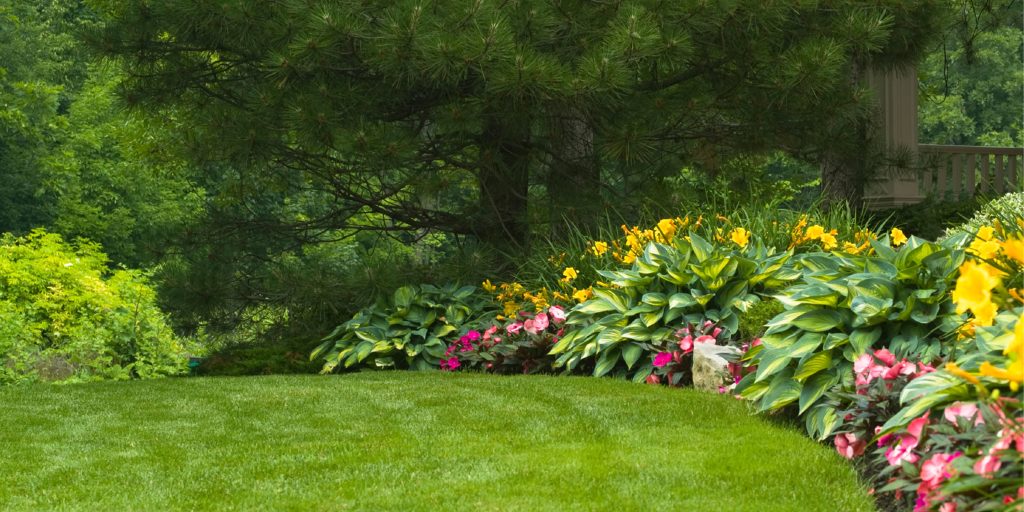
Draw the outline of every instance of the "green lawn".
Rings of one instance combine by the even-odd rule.
[[[0,430],[0,510],[154,510],[177,509],[232,510],[476,510],[853,511],[874,509],[851,467],[832,450],[814,443],[797,431],[773,425],[748,414],[745,404],[727,397],[594,378],[502,377],[466,374],[389,372],[319,377],[196,378],[61,386],[41,385],[0,388],[3,421]]]

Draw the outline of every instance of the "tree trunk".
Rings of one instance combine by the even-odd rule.
[[[579,109],[571,108],[556,110],[551,129],[551,141],[552,159],[547,178],[547,186],[550,208],[551,235],[556,238],[566,238],[571,224],[585,231],[594,227],[602,210],[600,169],[594,147],[594,130],[589,120]]]
[[[854,156],[832,153],[825,156],[821,162],[821,189],[822,207],[829,209],[847,203],[851,208],[856,209],[860,207],[863,199],[863,164]]]
[[[527,250],[529,243],[529,228],[527,216],[530,154],[529,149],[529,125],[521,120],[496,119],[489,122],[483,132],[480,147],[478,180],[480,189],[480,220],[475,223],[477,238],[502,252],[511,253]]]

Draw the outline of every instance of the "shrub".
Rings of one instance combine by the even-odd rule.
[[[173,334],[160,310],[156,306],[155,294],[142,273],[134,270],[108,270],[106,257],[97,245],[83,241],[73,245],[66,242],[58,235],[38,230],[20,239],[8,234],[0,238],[0,352],[4,358],[0,365],[0,382],[42,381],[75,381],[109,379],[148,378],[181,373],[187,366],[187,353],[182,341]]]
[[[553,371],[554,357],[549,353],[552,347],[564,333],[565,310],[560,306],[555,305],[538,312],[521,311],[510,319],[500,320],[503,316],[499,315],[486,329],[469,331],[447,349],[440,365],[441,369],[451,371],[461,368],[471,368],[493,373],[507,374],[512,373],[548,373]]]
[[[1024,212],[1024,192],[1013,192],[994,199],[985,204],[966,222],[953,228],[948,229],[945,236],[949,237],[958,234],[975,234],[983,225],[991,225],[994,219],[1004,223],[1012,222],[1020,218],[1021,212]]]
[[[330,372],[340,365],[347,369],[360,364],[381,368],[434,369],[438,367],[448,345],[446,340],[451,339],[483,314],[483,303],[476,287],[466,287],[422,285],[400,287],[390,298],[381,300],[375,305],[359,311],[353,318],[337,327],[311,355],[310,359],[325,358],[323,372]]]

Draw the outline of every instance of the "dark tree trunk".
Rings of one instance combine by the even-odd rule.
[[[568,233],[570,223],[585,230],[594,226],[602,210],[600,169],[594,147],[594,131],[589,119],[578,109],[566,108],[556,112],[551,129],[551,147],[552,159],[547,179],[550,210],[551,234],[557,238],[564,238]]]
[[[501,251],[510,253],[527,250],[529,242],[529,228],[527,216],[530,156],[529,145],[529,125],[521,121],[493,120],[485,127],[480,147],[478,180],[480,189],[480,220],[475,223],[476,234],[481,241]]]
[[[864,179],[863,159],[851,155],[829,154],[821,160],[821,189],[822,207],[828,209],[845,204],[855,209],[861,206],[863,199]]]

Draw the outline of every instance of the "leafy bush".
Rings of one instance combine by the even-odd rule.
[[[1002,222],[1009,221],[1011,225],[1024,211],[1024,192],[1013,192],[994,199],[985,204],[966,222],[946,231],[946,238],[958,234],[975,234],[983,225],[991,225],[994,219]]]
[[[389,298],[358,312],[353,318],[337,327],[311,355],[311,360],[322,356],[325,360],[323,372],[330,372],[339,365],[348,368],[358,365],[367,365],[380,368],[434,369],[438,367],[448,345],[447,341],[482,314],[482,303],[475,287],[466,287],[422,285],[401,287]]]
[[[519,312],[514,317],[503,322],[497,319],[482,331],[471,330],[447,348],[440,364],[441,369],[451,371],[461,368],[470,368],[493,373],[522,373],[527,374],[553,372],[554,357],[548,353],[564,332],[565,312],[561,306],[555,305],[538,312]]]
[[[71,245],[57,235],[38,230],[22,238],[5,235],[0,239],[0,355],[0,382],[7,383],[25,381],[76,381],[106,379],[149,378],[182,373],[187,366],[187,354],[181,340],[174,336],[162,313],[156,306],[155,295],[141,272],[129,270],[109,271],[106,257],[95,243],[81,242]]]
[[[757,402],[761,410],[778,409],[796,401],[811,436],[824,439],[842,422],[836,414],[836,403],[824,395],[835,386],[851,389],[854,361],[871,348],[887,348],[898,356],[928,362],[941,355],[940,337],[954,330],[960,322],[948,320],[954,308],[949,296],[956,270],[965,257],[954,239],[945,246],[911,237],[900,250],[889,247],[888,240],[871,242],[876,255],[805,254],[794,263],[803,273],[802,282],[775,296],[787,308],[768,323],[762,346],[750,351],[748,357],[758,370],[743,379],[736,388],[745,397]]]
[[[658,352],[682,324],[702,324],[708,319],[724,330],[726,339],[736,332],[740,323],[736,312],[746,311],[760,299],[755,292],[777,288],[799,275],[786,266],[793,253],[788,251],[777,254],[758,243],[742,239],[743,244],[715,245],[694,233],[688,239],[679,236],[669,245],[652,242],[633,263],[630,270],[599,271],[611,284],[593,288],[594,298],[575,306],[568,316],[567,327],[571,329],[554,347],[552,353],[559,355],[557,364],[571,372],[585,359],[596,357],[593,374],[600,377],[613,371],[624,376],[632,372],[637,362],[653,352]]]
[[[765,325],[774,317],[779,314],[785,309],[781,301],[768,297],[762,300],[752,305],[746,312],[742,312],[739,316],[739,335],[742,340],[752,340],[761,336],[766,329]]]

